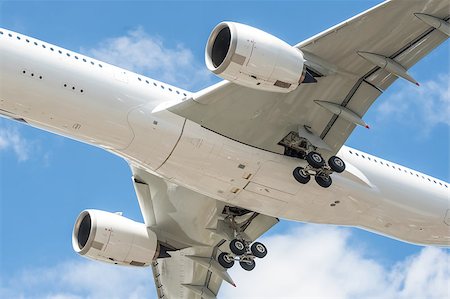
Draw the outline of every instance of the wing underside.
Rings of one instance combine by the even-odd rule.
[[[152,265],[153,275],[159,298],[203,298],[208,299],[215,298],[223,281],[234,285],[233,281],[226,271],[216,260],[217,255],[222,252],[228,252],[229,240],[233,239],[233,232],[226,224],[225,218],[228,207],[224,203],[171,183],[163,179],[138,168],[132,167],[133,177],[133,182],[145,223],[156,233],[160,244],[160,256]],[[278,219],[244,210],[243,215],[236,218],[243,230],[247,239],[253,241],[278,222]]]
[[[361,118],[376,100],[398,77],[385,67],[380,67],[362,56],[361,53],[372,53],[391,60],[406,71],[449,37],[443,31],[433,27],[416,16],[416,14],[426,14],[447,21],[449,17],[450,6],[449,1],[443,0],[404,1],[400,0],[392,0],[383,3],[363,13],[297,45],[304,53],[309,67],[316,75],[317,83],[300,85],[296,90],[287,94],[282,94],[260,91],[244,87],[225,81],[199,92],[190,99],[168,109],[220,134],[248,145],[277,153],[283,153],[285,149],[279,142],[292,132],[298,132],[300,128],[305,127],[326,142],[331,153],[336,153],[344,143],[355,128],[355,123],[324,108],[317,101],[328,102],[345,108]]]

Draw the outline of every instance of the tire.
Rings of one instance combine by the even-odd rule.
[[[315,178],[315,182],[316,180],[317,184],[324,188],[327,188],[331,186],[332,184],[332,180],[330,176],[326,175],[316,175]]]
[[[258,258],[264,258],[267,254],[267,249],[262,243],[258,242],[254,242],[251,246],[251,248],[250,248],[253,255]]]
[[[306,159],[306,160],[310,166],[311,165],[314,168],[321,168],[325,165],[325,161],[321,155],[319,153],[315,152],[311,152],[307,154]]]
[[[328,165],[329,165],[331,169],[337,173],[341,173],[345,170],[346,166],[344,162],[341,158],[334,156],[332,156],[328,161]]]
[[[294,169],[293,174],[294,178],[300,183],[303,184],[307,184],[310,180],[310,175],[305,172],[303,168],[299,167],[298,167]]]
[[[235,239],[231,241],[229,246],[232,253],[233,253],[238,256],[243,255],[245,252],[246,254],[246,247],[244,242],[240,240]]]
[[[240,261],[240,265],[243,269],[247,271],[251,271],[255,268],[256,264],[254,260],[249,260],[251,261]]]
[[[220,253],[217,259],[219,263],[223,268],[228,269],[232,267],[233,267],[234,263],[234,259],[228,254],[224,252]]]

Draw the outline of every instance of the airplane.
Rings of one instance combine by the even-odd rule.
[[[152,268],[158,298],[216,298],[223,281],[236,285],[227,271],[236,263],[249,272],[267,255],[268,248],[257,239],[282,219],[295,221],[356,227],[414,244],[450,246],[450,210],[449,183],[343,145],[357,125],[367,127],[363,117],[378,97],[399,78],[420,85],[407,70],[446,40],[450,34],[449,16],[450,2],[443,0],[405,1],[393,0],[382,3],[311,38],[292,46],[274,36],[250,26],[233,22],[222,22],[214,28],[206,44],[205,59],[207,68],[224,80],[203,90],[193,93],[6,29],[0,28],[0,114],[5,117],[101,148],[126,160],[132,172],[132,180],[144,221],[140,224],[117,213],[89,209],[81,212],[74,225],[72,244],[75,251],[84,257],[118,265]]]

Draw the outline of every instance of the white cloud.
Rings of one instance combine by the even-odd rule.
[[[450,74],[440,74],[437,79],[424,82],[420,87],[404,82],[399,91],[394,94],[384,101],[377,109],[379,122],[384,122],[387,120],[393,120],[411,126],[417,127],[422,135],[427,135],[436,125],[443,125],[450,126]]]
[[[381,261],[369,258],[376,249],[368,248],[355,243],[351,238],[351,230],[347,229],[316,225],[303,225],[286,233],[271,236],[261,239],[269,247],[269,254],[264,260],[259,260],[254,271],[246,273],[237,263],[230,273],[237,285],[236,289],[224,283],[219,294],[219,298],[381,298],[385,299],[450,298],[450,254],[446,250],[435,248],[423,248],[418,254],[411,256],[387,268]],[[32,298],[72,299],[85,298],[95,299],[112,298],[157,298],[150,268],[143,269],[127,268],[83,260],[63,263],[50,268],[28,270],[5,281],[0,289],[0,298]]]
[[[371,248],[359,249],[350,243],[350,231],[346,229],[308,225],[282,235],[271,236],[263,239],[263,243],[267,244],[270,251],[265,260],[259,260],[255,269],[250,273],[243,270],[237,265],[229,272],[238,286],[236,288],[223,284],[220,298],[386,298],[450,298],[450,255],[442,249],[432,248],[423,248],[418,255],[408,257],[403,261],[387,269],[380,261],[368,258]]]
[[[16,155],[18,160],[22,162],[28,160],[31,149],[31,145],[20,133],[17,127],[8,126],[4,127],[0,127],[0,151],[12,150]]]
[[[148,35],[142,28],[138,28],[127,33],[127,35],[108,39],[101,42],[97,48],[89,49],[82,49],[83,52],[100,60],[140,73],[147,74],[155,79],[160,80],[186,88],[190,88],[195,87],[209,83],[211,76],[203,65],[198,63],[195,59],[191,50],[187,48],[181,43],[172,48],[167,47],[161,38]]]
[[[147,268],[136,268],[122,267],[86,260],[81,261],[77,260],[58,264],[50,268],[32,269],[25,270],[21,273],[7,279],[5,277],[1,280],[4,285],[0,288],[0,298],[53,299],[102,299],[106,298],[111,299],[128,299],[155,298],[154,284],[151,269]]]

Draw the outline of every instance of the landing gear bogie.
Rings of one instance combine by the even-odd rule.
[[[230,240],[228,244],[229,250],[223,251],[223,247],[221,248],[220,253],[216,257],[219,264],[226,269],[233,267],[234,263],[238,262],[244,270],[249,271],[253,270],[256,264],[255,261],[256,258],[264,258],[267,254],[267,248],[261,242],[253,242],[247,234],[246,234],[243,222],[239,222],[239,218],[249,213],[251,211],[241,211],[237,209],[232,209],[229,207],[225,207],[222,213],[226,216],[222,221],[223,228],[226,233],[228,241]]]
[[[332,183],[331,175],[333,172],[340,173],[344,172],[346,166],[343,160],[337,156],[333,156],[328,159],[328,163],[326,163],[323,157],[318,153],[314,151],[310,151],[305,157],[305,159],[308,163],[308,165],[304,167],[298,167],[294,169],[293,174],[296,181],[302,184],[307,184],[310,180],[312,175],[314,176],[316,183],[320,186],[324,188],[329,188]]]
[[[258,258],[263,259],[267,254],[267,249],[265,245],[259,242],[255,242],[252,244],[250,242],[238,239],[233,239],[235,240],[230,241],[230,250],[232,253],[223,252],[218,255],[217,260],[221,266],[227,269],[232,268],[236,260],[244,270],[249,271],[253,270],[256,265],[255,259]]]

